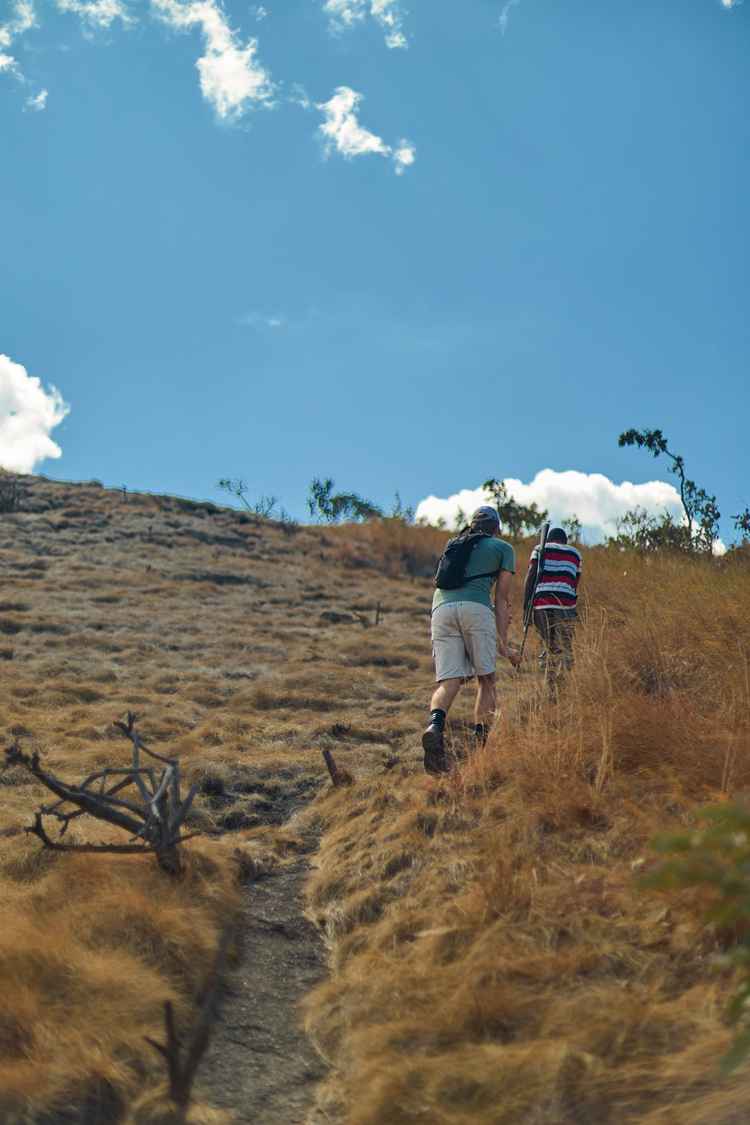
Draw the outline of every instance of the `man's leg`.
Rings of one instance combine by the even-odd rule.
[[[475,734],[480,745],[484,745],[487,739],[490,727],[496,708],[496,677],[495,672],[477,677],[477,693],[474,712]]]
[[[551,646],[551,626],[548,613],[544,610],[534,610],[533,615],[534,624],[539,634],[542,644],[542,646],[539,657],[539,667],[546,677],[550,669],[549,666],[551,662],[550,650]]]
[[[462,678],[449,678],[439,682],[432,696],[430,722],[423,734],[422,739],[424,754],[424,767],[426,772],[435,774],[448,772],[449,766],[444,747],[444,731],[447,714],[458,693],[463,682]]]
[[[432,615],[432,631],[433,653],[437,685],[432,696],[430,722],[422,737],[425,771],[432,773],[448,772],[449,766],[444,747],[444,731],[447,714],[458,693],[464,678],[471,674],[462,634],[458,625],[456,605],[447,604],[438,608]]]
[[[573,640],[576,621],[575,616],[568,611],[560,611],[556,616],[552,628],[552,632],[554,640],[554,656],[556,668],[556,676],[558,680],[572,668],[573,662]]]
[[[457,695],[463,682],[462,678],[452,678],[440,682],[437,686],[432,696],[431,703],[431,712],[440,710],[447,714]]]

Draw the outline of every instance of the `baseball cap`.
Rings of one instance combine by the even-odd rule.
[[[497,510],[491,506],[487,505],[482,505],[474,511],[471,518],[472,522],[492,522],[499,526],[500,522],[499,516]]]

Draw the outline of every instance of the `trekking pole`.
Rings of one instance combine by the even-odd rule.
[[[545,523],[542,528],[538,546],[537,563],[537,568],[533,587],[524,614],[523,624],[524,626],[522,642],[519,654],[519,662],[516,669],[520,671],[522,660],[529,628],[533,617],[533,605],[537,590],[543,570],[545,549],[550,528],[550,523]]]

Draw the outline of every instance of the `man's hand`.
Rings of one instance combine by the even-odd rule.
[[[521,658],[520,654],[517,650],[507,645],[505,646],[499,646],[499,651],[500,655],[508,659],[514,668],[519,666],[521,662]]]

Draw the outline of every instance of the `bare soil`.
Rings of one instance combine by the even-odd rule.
[[[246,892],[243,961],[229,981],[226,1000],[201,1069],[197,1093],[212,1105],[232,1110],[236,1122],[257,1125],[303,1125],[309,1118],[316,1086],[327,1069],[300,1026],[299,1002],[325,975],[325,953],[318,931],[303,915],[302,893],[309,866],[303,859],[285,870],[251,885]]]

